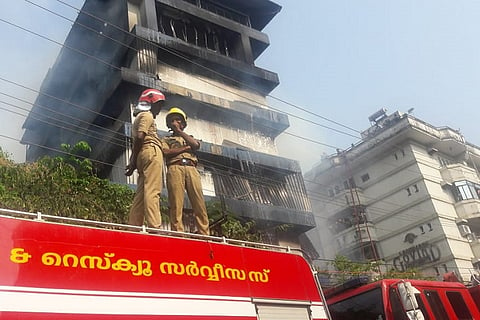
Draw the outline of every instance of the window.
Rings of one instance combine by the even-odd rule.
[[[177,14],[166,7],[158,5],[157,16],[158,14],[158,28],[159,32],[186,42],[192,45],[214,51],[219,54],[239,60],[244,60],[244,56],[241,47],[240,34],[213,24],[209,24],[203,21],[193,17],[179,17]],[[217,10],[216,13],[224,16],[225,11]],[[213,6],[208,8],[214,8]]]
[[[430,320],[428,313],[426,310],[423,300],[420,294],[416,293],[418,294],[415,294],[416,299],[418,304],[419,309],[422,311],[424,318],[424,320]]]
[[[479,199],[480,197],[480,185],[473,183],[469,181],[464,180],[462,181],[453,182],[455,187],[454,189],[456,198],[457,201],[473,199]]]
[[[408,318],[406,314],[403,309],[401,302],[396,289],[395,288],[391,288],[389,297],[390,303],[392,310],[393,319],[396,320],[408,320]]]
[[[399,153],[395,152],[394,155],[395,160],[399,160],[400,156],[399,156],[400,154],[402,158],[405,157],[405,152],[403,149],[399,151],[397,152]]]
[[[445,310],[442,302],[437,291],[428,291],[426,290],[424,291],[427,301],[429,304],[435,317],[435,319],[440,320],[449,320],[449,318]]]
[[[472,317],[464,300],[461,293],[459,292],[452,291],[450,292],[446,292],[446,295],[458,319],[459,320],[470,320],[473,318]]]
[[[382,295],[380,287],[376,289],[359,294],[341,301],[335,303],[329,306],[330,312],[333,319],[338,320],[365,319],[386,319],[383,309],[384,309]]]
[[[362,183],[363,182],[365,182],[369,180],[370,178],[368,173],[367,173],[361,176]]]
[[[441,166],[444,167],[448,166],[449,165],[453,163],[450,160],[439,157],[438,159],[439,161]]]

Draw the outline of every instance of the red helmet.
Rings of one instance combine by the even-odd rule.
[[[164,94],[160,91],[156,89],[147,89],[143,91],[138,100],[140,102],[147,102],[152,104],[161,101],[165,100],[165,98]]]

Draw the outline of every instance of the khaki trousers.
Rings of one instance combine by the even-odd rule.
[[[194,214],[197,228],[199,233],[205,235],[209,235],[209,222],[203,194],[200,176],[196,168],[192,166],[176,165],[172,165],[168,167],[167,176],[167,181],[168,197],[170,209],[171,228],[175,231],[184,231],[183,218],[182,219],[183,213],[184,195],[186,191],[192,207]]]
[[[137,167],[138,175],[137,188],[131,209],[130,210],[128,223],[132,225],[139,226],[144,225],[144,218],[147,222],[147,226],[153,228],[158,228],[161,226],[160,203],[160,196],[162,188],[162,179],[163,157],[162,151],[160,147],[153,144],[146,144],[141,150],[137,158]]]

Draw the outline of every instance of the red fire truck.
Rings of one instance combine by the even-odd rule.
[[[359,277],[351,280],[340,286],[325,291],[326,299],[331,316],[333,320],[367,319],[378,320],[450,320],[454,319],[467,320],[480,319],[480,312],[478,308],[478,300],[474,300],[473,292],[479,293],[478,287],[469,289],[459,282],[451,282],[416,280],[387,279],[369,283],[367,277]]]
[[[322,301],[322,293],[310,264],[299,253],[287,248],[197,235],[160,231],[155,235],[135,227],[32,214],[8,210],[0,210],[0,319],[33,320],[77,319],[142,320],[156,319],[169,320],[210,320],[229,319],[234,320],[327,319],[327,312]]]

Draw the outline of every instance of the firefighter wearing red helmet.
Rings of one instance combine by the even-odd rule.
[[[183,211],[184,195],[186,191],[194,213],[198,233],[205,235],[209,235],[209,222],[207,212],[203,195],[200,175],[196,167],[198,162],[195,152],[200,148],[200,142],[192,136],[185,133],[184,130],[187,125],[187,116],[180,108],[174,107],[168,111],[166,118],[166,123],[173,135],[162,138],[162,148],[165,156],[168,169],[167,172],[167,179],[168,198],[170,210],[171,229],[175,231],[184,231],[183,216]]]
[[[136,168],[138,173],[137,188],[131,209],[129,213],[128,223],[132,225],[139,226],[143,225],[145,219],[148,227],[155,228],[159,228],[161,224],[160,204],[160,197],[162,186],[163,158],[161,146],[161,141],[157,134],[157,130],[155,119],[159,113],[164,102],[165,98],[164,94],[156,89],[146,89],[141,93],[134,111],[136,117],[132,127],[133,149],[125,173],[128,176],[132,175]]]

